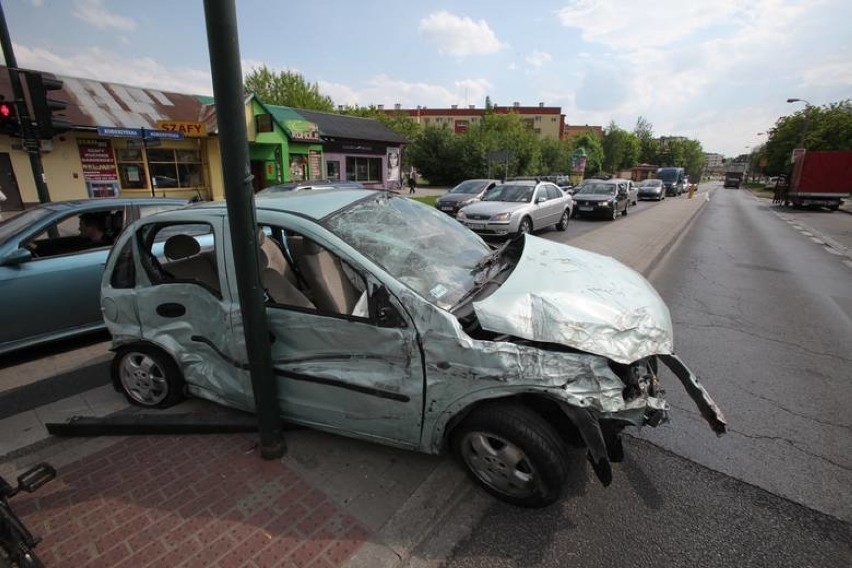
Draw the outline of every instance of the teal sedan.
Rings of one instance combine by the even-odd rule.
[[[104,325],[99,304],[99,292],[101,277],[112,242],[126,224],[152,213],[184,207],[188,201],[181,199],[155,198],[117,198],[113,199],[82,200],[48,203],[25,211],[0,223],[0,354],[54,340],[66,338],[103,329]],[[84,235],[81,223],[95,226],[101,238],[95,241]]]

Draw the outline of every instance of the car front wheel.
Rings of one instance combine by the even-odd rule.
[[[569,210],[565,210],[556,226],[558,230],[562,231],[566,231],[568,227],[569,219],[570,217]]]
[[[178,367],[171,357],[158,349],[147,345],[135,345],[119,349],[112,362],[111,371],[114,383],[118,386],[131,404],[152,408],[164,408],[172,406],[183,399],[184,379]]]
[[[527,507],[542,507],[553,503],[560,497],[567,481],[569,469],[569,458],[565,445],[554,428],[537,413],[519,404],[506,403],[489,405],[476,410],[462,423],[453,436],[453,450],[464,465],[472,479],[488,492],[501,500],[515,505]]]
[[[525,217],[521,220],[518,231],[518,234],[530,233],[532,229],[532,225],[530,219]]]

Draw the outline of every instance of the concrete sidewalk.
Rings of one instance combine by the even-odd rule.
[[[286,431],[287,453],[281,460],[267,461],[260,459],[255,434],[110,437],[62,439],[47,435],[45,421],[61,422],[73,416],[136,412],[108,385],[0,419],[0,474],[8,478],[43,459],[57,466],[59,477],[36,494],[17,496],[12,503],[33,532],[44,538],[37,550],[48,566],[334,566],[367,567],[437,564],[466,528],[441,526],[444,515],[462,500],[489,503],[451,459],[407,452],[305,429]],[[702,191],[693,198],[668,199],[650,209],[610,222],[569,242],[573,245],[609,255],[647,275],[677,240],[710,198]],[[106,346],[99,343],[88,347],[69,362],[60,357],[40,370],[106,369]],[[37,364],[0,370],[0,385],[13,385],[7,394],[33,380]],[[231,411],[200,400],[190,400],[168,411],[184,413],[226,413]]]

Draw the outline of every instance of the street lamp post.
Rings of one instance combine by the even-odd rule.
[[[798,98],[788,98],[786,102],[789,103],[801,102],[805,104],[804,118],[803,125],[800,136],[800,142],[799,147],[804,149],[806,136],[809,128],[810,109],[813,105],[808,101],[804,99]]]

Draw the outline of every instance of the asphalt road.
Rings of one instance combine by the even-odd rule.
[[[852,555],[852,534],[849,525],[695,464],[635,438],[626,442],[627,458],[616,470],[612,486],[605,488],[587,474],[577,473],[571,494],[556,505],[540,510],[521,509],[494,501],[468,540],[459,546],[445,566],[451,568],[553,567],[574,566],[589,568],[640,567],[697,568],[701,567],[846,568]]]
[[[710,203],[650,278],[672,311],[677,353],[694,369],[727,416],[731,431],[717,440],[671,375],[663,376],[672,408],[672,424],[644,431],[626,441],[628,459],[617,467],[613,485],[604,489],[591,478],[584,463],[567,498],[547,510],[529,511],[495,503],[451,557],[448,567],[497,566],[807,566],[846,567],[852,557],[852,445],[850,409],[852,388],[852,272],[842,256],[828,252],[766,202],[757,200],[748,191],[713,190]],[[843,214],[828,223],[852,223],[852,216]],[[463,508],[444,522],[457,523]],[[849,225],[830,226],[834,235]]]

